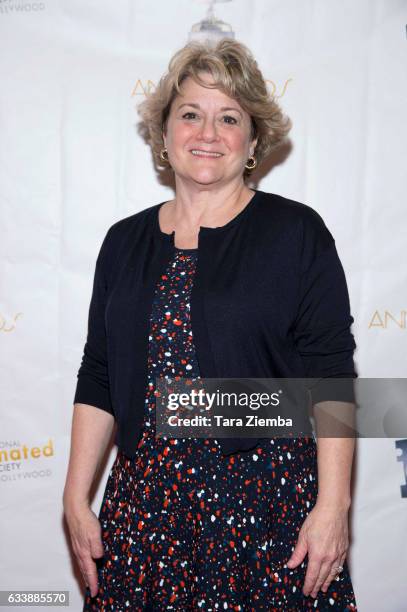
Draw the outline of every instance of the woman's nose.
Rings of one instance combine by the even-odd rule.
[[[202,140],[206,141],[211,142],[218,139],[218,135],[216,127],[215,120],[205,119],[202,124],[199,132],[199,136]]]

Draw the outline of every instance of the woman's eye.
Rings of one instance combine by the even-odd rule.
[[[237,121],[235,117],[228,115],[226,115],[222,118],[225,123],[232,124],[237,124]],[[189,111],[185,113],[182,116],[183,119],[194,119],[198,117],[197,113]]]
[[[225,122],[228,122],[226,123],[236,124],[237,122],[237,121],[234,117],[230,116],[224,116],[224,120],[225,119],[229,120]],[[229,121],[230,119],[232,121]]]

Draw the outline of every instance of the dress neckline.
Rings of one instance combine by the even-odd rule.
[[[216,234],[227,230],[231,227],[240,222],[252,212],[260,198],[261,190],[252,190],[255,192],[252,197],[243,209],[229,221],[225,225],[212,228],[204,226],[200,226],[199,233]],[[172,240],[175,248],[181,251],[189,251],[198,250],[198,246],[194,249],[180,249],[174,245],[175,235],[175,229],[171,233],[167,233],[162,230],[159,223],[159,209],[168,201],[165,201],[158,204],[154,207],[154,228],[157,234],[163,239]]]

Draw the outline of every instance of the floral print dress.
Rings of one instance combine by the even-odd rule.
[[[144,422],[136,457],[131,459],[119,451],[109,475],[99,516],[105,555],[97,561],[99,586],[98,594],[92,599],[87,587],[83,611],[204,611],[230,610],[244,612],[282,610],[286,612],[337,610],[356,611],[356,603],[347,564],[325,593],[319,592],[315,599],[302,593],[308,558],[295,568],[289,569],[286,564],[294,549],[302,523],[315,503],[318,489],[316,444],[314,438],[272,439],[262,440],[257,448],[224,457],[217,439],[186,439],[155,438],[155,377],[200,377],[190,323],[190,298],[199,249],[175,249],[157,284],[151,316],[148,364],[149,377],[144,408]]]

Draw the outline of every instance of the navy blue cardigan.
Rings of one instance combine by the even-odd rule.
[[[273,194],[257,190],[247,206],[224,226],[213,228],[201,226],[198,238],[198,260],[190,301],[191,323],[201,378],[317,378],[321,380],[312,389],[312,403],[325,400],[353,401],[353,386],[339,385],[336,390],[323,379],[335,377],[352,379],[357,376],[352,355],[356,346],[350,329],[353,322],[344,272],[331,234],[318,213],[307,205]],[[74,402],[89,404],[111,413],[117,422],[116,444],[128,457],[134,457],[141,432],[148,373],[147,368],[149,321],[156,284],[173,251],[175,231],[169,234],[162,232],[158,221],[159,203],[118,221],[109,228],[101,246],[96,263],[89,313],[87,338],[78,374]],[[253,448],[258,443],[256,438],[224,439],[219,439],[223,454]]]

